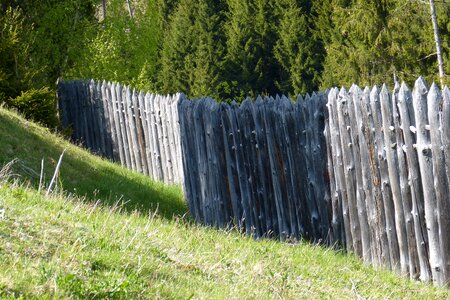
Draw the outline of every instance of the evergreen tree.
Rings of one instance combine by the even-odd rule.
[[[234,98],[243,95],[255,95],[261,93],[275,94],[279,91],[274,83],[279,73],[279,67],[273,55],[273,50],[277,37],[274,19],[274,2],[270,0],[258,0],[254,1],[246,0],[228,0],[227,20],[225,24],[225,32],[227,53],[225,59],[224,78],[228,85],[228,91],[232,93],[227,97]],[[236,85],[238,89],[232,90]]]
[[[172,93],[181,91],[193,97],[211,95],[215,96],[218,77],[218,66],[222,59],[221,56],[222,51],[220,31],[220,19],[216,12],[216,6],[215,1],[201,0],[180,0],[171,18],[164,42],[161,54],[161,71],[159,76],[162,93]]]
[[[274,49],[274,55],[277,60],[283,69],[277,82],[278,89],[284,93],[294,93],[294,94],[311,92],[318,89],[323,51],[321,45],[313,31],[312,24],[310,1],[304,1],[300,3],[296,0],[279,0],[277,3],[277,15],[279,19],[278,32],[279,37]]]

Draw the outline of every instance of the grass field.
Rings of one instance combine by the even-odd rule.
[[[91,155],[10,112],[0,108],[0,166],[17,158],[11,172],[0,172],[0,298],[21,298],[143,299],[161,298],[168,299],[419,299],[450,299],[449,290],[408,280],[393,273],[367,266],[354,256],[302,242],[297,244],[282,243],[274,240],[254,240],[235,231],[218,230],[194,224],[185,214],[187,210],[179,187],[168,187]],[[45,187],[38,191],[41,159],[45,159],[46,183],[50,181],[58,157],[65,148],[58,191],[45,196]]]

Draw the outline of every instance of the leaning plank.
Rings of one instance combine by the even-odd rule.
[[[380,100],[382,120],[382,127],[385,147],[385,151],[388,169],[389,183],[391,189],[393,202],[394,206],[395,222],[399,251],[400,261],[400,270],[402,274],[408,274],[409,264],[408,246],[406,232],[405,217],[403,211],[403,204],[400,186],[399,177],[398,162],[395,149],[397,147],[396,140],[395,131],[400,129],[393,127],[393,115],[391,110],[392,104],[390,95],[385,84],[383,86],[380,95]]]
[[[415,138],[411,130],[414,129],[415,120],[412,102],[412,96],[410,91],[404,82],[401,85],[399,93],[399,109],[401,122],[401,126],[405,143],[404,150],[406,153],[407,163],[409,167],[409,173],[412,202],[412,208],[419,261],[420,269],[420,280],[425,281],[429,281],[431,276],[430,271],[430,267],[428,259],[428,238],[424,216],[423,199],[423,193],[420,175],[419,172],[419,166],[417,154],[414,148]]]

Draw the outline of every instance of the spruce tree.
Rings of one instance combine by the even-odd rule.
[[[227,0],[228,5],[227,18],[225,25],[226,47],[227,53],[225,59],[225,80],[231,86],[230,90],[232,94],[229,95],[230,99],[242,95],[254,95],[260,93],[266,93],[273,94],[278,92],[275,83],[275,79],[279,71],[279,66],[273,56],[273,50],[277,36],[275,31],[274,20],[274,3],[270,0],[258,0],[254,1],[246,0]],[[237,89],[232,89],[237,86]]]
[[[161,69],[159,79],[160,79],[161,89],[164,93],[172,93],[180,91],[194,97],[210,95],[215,95],[218,75],[218,66],[221,61],[221,55],[222,51],[219,18],[216,13],[216,1],[200,0],[180,0],[171,18],[163,45],[161,56]]]
[[[277,16],[279,20],[278,31],[278,39],[274,49],[274,56],[283,69],[277,81],[277,86],[281,92],[294,94],[312,92],[318,88],[323,50],[320,43],[313,32],[310,5],[309,1],[303,1],[300,3],[296,0],[277,0]]]

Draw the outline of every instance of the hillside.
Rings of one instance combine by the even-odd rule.
[[[270,240],[256,240],[233,231],[216,230],[193,224],[185,214],[186,210],[179,187],[170,187],[152,182],[144,176],[131,172],[92,155],[53,135],[49,131],[23,119],[15,114],[0,108],[0,166],[16,159],[12,170],[0,172],[0,298],[135,298],[206,299],[252,298],[314,299],[321,298],[356,299],[361,297],[371,299],[401,298],[408,299],[449,299],[450,291],[425,284],[413,282],[386,271],[367,266],[353,256],[305,243],[291,244]],[[41,159],[45,160],[45,183],[49,182],[60,154],[64,151],[58,191],[46,197],[38,188]]]

